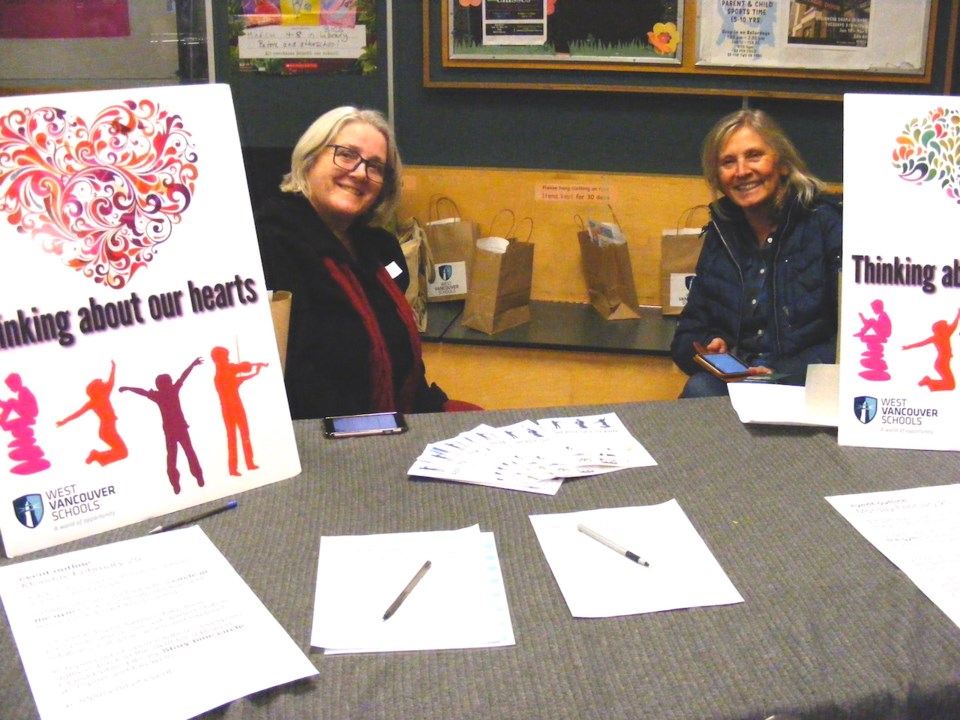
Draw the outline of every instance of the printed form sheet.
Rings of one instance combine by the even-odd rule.
[[[42,720],[74,720],[78,718],[183,720],[255,692],[315,674],[317,670],[198,526],[183,529],[0,568],[0,595]]]
[[[885,556],[896,565],[956,624],[960,627],[960,522],[960,484],[902,490],[828,497],[827,501]]]

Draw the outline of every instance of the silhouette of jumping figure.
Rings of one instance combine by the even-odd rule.
[[[256,376],[268,364],[244,362],[230,363],[229,352],[226,348],[218,346],[211,349],[211,357],[215,366],[214,384],[218,394],[227,437],[228,453],[228,467],[230,475],[239,477],[238,464],[237,441],[238,433],[243,450],[245,463],[248,470],[254,470],[258,468],[254,461],[253,448],[250,440],[247,416],[240,394],[240,385],[247,380]]]
[[[86,389],[89,400],[80,409],[55,424],[60,427],[76,419],[89,411],[94,413],[99,420],[99,438],[109,446],[107,450],[92,449],[86,460],[87,465],[97,461],[102,467],[128,457],[128,449],[117,430],[117,416],[110,400],[115,381],[116,363],[111,360],[111,370],[107,380],[95,379],[89,382]]]
[[[0,401],[0,430],[10,433],[13,439],[8,443],[9,452],[8,457],[17,464],[9,472],[21,475],[33,474],[49,468],[51,464],[44,456],[43,450],[37,445],[33,429],[39,410],[35,396],[23,383],[19,373],[10,373],[4,381],[15,396]]]
[[[919,381],[918,386],[927,386],[930,391],[949,391],[955,389],[956,383],[951,367],[952,354],[951,338],[960,323],[960,309],[953,322],[948,324],[945,320],[939,320],[933,323],[931,336],[921,341],[903,346],[904,350],[911,349],[932,343],[938,353],[933,368],[941,376],[937,378],[926,376]]]
[[[876,317],[870,318],[858,312],[862,325],[861,330],[854,334],[854,337],[860,338],[865,345],[865,349],[861,355],[861,365],[864,369],[859,374],[862,378],[873,381],[885,381],[891,378],[884,356],[884,345],[888,341],[892,331],[892,327],[889,315],[885,312],[883,301],[875,298],[871,303],[871,309]]]
[[[119,388],[120,392],[133,392],[156,403],[161,415],[163,432],[165,437],[167,457],[167,473],[174,492],[178,494],[180,490],[180,475],[177,465],[178,444],[183,448],[191,473],[195,478],[199,487],[204,487],[203,473],[189,436],[188,425],[181,406],[179,394],[183,384],[192,370],[204,361],[198,357],[185,369],[177,381],[173,382],[170,374],[161,374],[156,377],[156,389],[147,389],[125,386]]]

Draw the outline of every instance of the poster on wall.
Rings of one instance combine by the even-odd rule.
[[[377,49],[375,33],[376,14],[375,0],[230,0],[231,53],[235,69],[244,72],[287,75],[353,72],[371,75],[377,68]]]
[[[6,554],[12,556],[102,532],[294,476],[300,469],[246,184],[229,86],[190,86],[0,98],[0,405],[0,534]]]
[[[839,443],[848,445],[960,451],[960,397],[954,353],[960,342],[960,255],[955,240],[960,221],[960,98],[951,96],[870,95],[845,95],[844,108],[844,233],[840,356]]]
[[[546,42],[547,8],[548,0],[481,0],[483,23],[482,42],[486,45],[537,45]]]
[[[698,66],[716,66],[869,72],[920,75],[924,73],[931,7],[930,0],[699,0],[698,17]]]
[[[601,2],[594,0],[444,0],[447,5],[446,25],[448,36],[449,60],[488,62],[556,62],[560,68],[563,63],[628,63],[679,64],[681,39],[683,0],[605,0]]]

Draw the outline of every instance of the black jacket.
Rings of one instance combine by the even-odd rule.
[[[370,412],[370,341],[359,315],[336,281],[330,275],[322,259],[329,256],[350,265],[370,303],[390,352],[396,390],[417,364],[406,325],[396,311],[396,305],[374,275],[379,266],[395,269],[394,279],[402,291],[410,283],[403,252],[395,236],[380,228],[363,227],[352,230],[358,258],[355,262],[301,194],[286,194],[267,202],[255,217],[267,288],[293,292],[285,375],[285,382],[292,417],[296,419]],[[440,411],[446,398],[437,386],[428,387],[421,368],[413,412]]]
[[[787,200],[778,232],[771,291],[771,323],[773,352],[769,364],[774,370],[790,373],[802,382],[808,363],[835,363],[838,320],[838,286],[841,263],[842,224],[839,208],[828,201],[817,201],[809,210],[793,198]],[[694,360],[694,342],[706,344],[715,337],[723,337],[734,354],[741,342],[741,323],[747,299],[741,263],[756,242],[741,210],[724,197],[717,202],[727,220],[718,214],[715,206],[711,208],[712,221],[704,228],[704,242],[686,304],[679,319],[671,348],[672,357],[680,369],[690,375],[702,369]]]

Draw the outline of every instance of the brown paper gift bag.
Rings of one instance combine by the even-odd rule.
[[[428,268],[430,264],[429,249],[426,243],[426,234],[419,222],[413,217],[404,222],[398,224],[399,241],[404,255],[410,280],[406,291],[405,296],[413,311],[420,332],[424,332],[427,328],[428,317],[427,304],[427,282]]]
[[[663,315],[679,315],[682,311],[696,271],[696,266],[703,244],[702,232],[700,228],[690,226],[692,217],[698,210],[707,210],[707,206],[695,206],[682,213],[675,229],[663,229],[661,243],[660,280],[660,295]]]
[[[463,313],[462,325],[489,334],[493,334],[529,322],[534,250],[534,243],[520,241],[515,238],[489,237],[477,241],[470,281],[470,286]]]
[[[663,315],[678,315],[684,308],[689,290],[695,274],[696,265],[702,248],[702,231],[698,228],[680,228],[678,229],[665,229],[662,234],[661,244],[660,287],[662,310]]]
[[[590,221],[585,229],[580,219],[581,229],[578,233],[582,265],[591,304],[603,318],[610,320],[634,319],[639,317],[639,307],[627,243],[616,223],[597,223]]]
[[[282,372],[285,371],[285,365],[288,340],[290,314],[292,303],[292,293],[288,291],[273,291],[270,300],[270,307]]]
[[[467,295],[475,242],[480,236],[479,224],[461,218],[459,210],[453,200],[445,196],[433,196],[430,201],[429,220],[425,227],[426,237],[432,264],[427,280],[427,302],[463,300]],[[449,212],[448,216],[440,217],[441,212]]]

